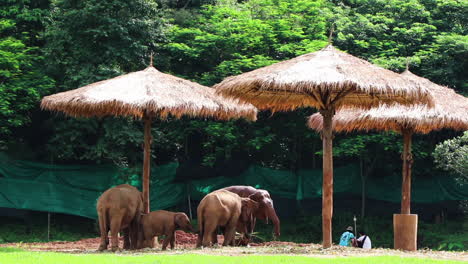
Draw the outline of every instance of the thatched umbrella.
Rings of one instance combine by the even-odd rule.
[[[337,50],[331,44],[317,52],[307,54],[233,77],[229,77],[215,86],[218,92],[224,95],[234,97],[253,104],[260,109],[269,109],[273,111],[282,111],[291,110],[301,107],[313,107],[319,110],[325,121],[325,128],[322,134],[323,142],[323,192],[322,197],[323,245],[326,249],[331,246],[331,226],[333,198],[332,134],[331,125],[335,109],[348,105],[368,107],[381,103],[396,102],[407,104],[415,102],[429,102],[426,90],[421,88],[418,84],[408,80],[391,71],[381,68],[366,61]]]
[[[44,97],[41,103],[43,109],[63,112],[68,115],[78,117],[126,116],[144,120],[144,153],[143,176],[143,185],[144,207],[147,214],[149,210],[149,183],[150,167],[151,123],[153,118],[160,118],[164,119],[170,115],[179,118],[183,116],[213,118],[223,120],[242,117],[251,120],[256,120],[257,109],[250,104],[240,103],[236,100],[224,98],[216,94],[214,89],[180,78],[160,72],[151,65],[144,70],[127,74],[107,80],[98,82],[73,90]]]
[[[373,130],[394,131],[402,134],[404,146],[402,156],[403,160],[401,214],[410,214],[411,176],[411,168],[413,161],[411,151],[411,138],[413,133],[420,133],[425,134],[431,131],[446,128],[457,130],[464,130],[468,129],[468,98],[455,93],[452,89],[438,85],[424,78],[415,75],[407,70],[400,75],[407,79],[418,83],[428,89],[431,95],[433,101],[434,107],[430,108],[423,104],[409,106],[399,105],[382,105],[378,107],[367,110],[352,108],[343,108],[336,113],[332,126],[334,131],[341,132],[349,132],[358,130],[365,131]],[[313,129],[320,131],[325,128],[322,116],[318,114],[313,114],[308,121],[308,125]],[[415,250],[415,242],[413,246]]]

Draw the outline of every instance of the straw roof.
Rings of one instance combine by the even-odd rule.
[[[320,109],[329,108],[330,105],[336,108],[346,105],[365,107],[375,106],[383,102],[398,102],[402,104],[406,104],[415,102],[430,103],[425,89],[414,82],[404,78],[398,74],[372,64],[366,61],[335,49],[331,44],[317,52],[311,53],[232,77],[227,78],[220,83],[214,86],[218,93],[252,103],[260,109],[285,110],[292,110],[296,108],[308,106]]]
[[[165,118],[170,115],[180,118],[183,114],[194,117],[211,117],[222,120],[241,117],[251,120],[256,120],[257,109],[251,105],[232,99],[228,99],[216,94],[214,89],[180,78],[160,72],[151,66],[144,70],[127,74],[107,80],[98,82],[76,89],[44,97],[41,103],[41,108],[56,111],[60,111],[75,117],[108,116],[127,116],[142,118],[144,114]]]
[[[431,109],[424,105],[402,106],[404,105],[382,105],[378,107],[367,110],[352,108],[344,108],[338,111],[333,119],[333,130],[339,132],[350,132],[356,130],[382,130],[386,131],[390,130],[400,132],[404,129],[409,129],[415,132],[424,134],[434,130],[439,130],[444,128],[448,128],[456,130],[468,130],[468,98],[458,94],[452,89],[438,85],[425,78],[420,77],[407,70],[400,75],[406,78],[418,82],[429,90],[435,106]],[[322,131],[322,116],[318,113],[311,116],[308,121],[308,124],[312,129]]]

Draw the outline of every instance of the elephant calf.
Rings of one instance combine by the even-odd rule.
[[[199,229],[197,247],[203,246],[207,247],[216,241],[217,231],[216,233],[217,227],[224,227],[224,239],[223,246],[233,245],[236,228],[239,218],[243,218],[246,223],[252,216],[252,212],[256,210],[258,206],[257,202],[254,201],[249,198],[242,198],[237,194],[224,190],[219,190],[208,194],[203,198],[198,207],[197,210]]]
[[[136,248],[137,243],[138,225],[141,214],[143,211],[143,202],[141,192],[133,186],[126,184],[122,184],[107,190],[98,198],[96,206],[99,220],[99,224],[101,236],[101,242],[98,250],[101,251],[107,249],[109,243],[108,232],[111,231],[111,247],[112,251],[116,251],[118,248],[118,233],[123,230],[124,232],[124,249]]]
[[[155,211],[142,215],[140,221],[140,231],[139,235],[143,245],[149,245],[155,236],[166,235],[162,246],[162,250],[166,250],[167,246],[170,242],[171,249],[174,249],[175,241],[175,230],[180,229],[189,232],[193,231],[190,221],[188,217],[185,213],[180,213],[171,212],[163,210]]]

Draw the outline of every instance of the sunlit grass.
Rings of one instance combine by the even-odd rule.
[[[461,261],[437,260],[422,258],[410,258],[394,256],[360,257],[350,257],[322,258],[302,256],[281,255],[267,256],[256,255],[242,256],[229,256],[189,254],[173,254],[169,255],[157,254],[148,254],[140,253],[132,255],[124,254],[113,254],[109,253],[97,254],[93,253],[87,254],[74,254],[43,252],[36,252],[26,251],[16,248],[0,248],[0,263],[3,264],[50,264],[54,263],[67,264],[82,264],[89,263],[112,264],[178,264],[187,263],[222,264],[272,264],[277,263],[308,264],[312,263],[317,264],[389,264],[397,263],[408,264],[455,264],[468,263]]]

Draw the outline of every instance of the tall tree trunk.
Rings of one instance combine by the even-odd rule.
[[[334,109],[329,109],[325,110],[320,110],[320,112],[323,117],[323,128],[322,132],[323,150],[323,175],[322,198],[322,221],[323,243],[323,248],[327,248],[331,247],[332,243],[332,226],[333,204],[333,168],[332,145],[333,136],[332,133],[332,121],[334,113]]]
[[[402,189],[401,210],[401,214],[410,214],[411,192],[411,169],[413,161],[412,157],[411,148],[412,141],[411,137],[413,132],[408,129],[402,130],[403,138],[403,150],[402,157],[403,161],[402,178]]]
[[[143,180],[142,184],[143,190],[143,195],[144,213],[149,213],[150,211],[149,193],[150,173],[150,160],[152,135],[151,134],[151,117],[144,115],[144,151],[143,174]]]

